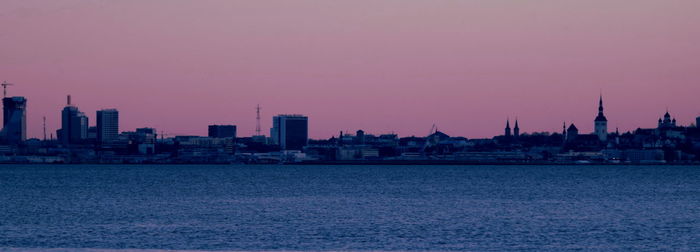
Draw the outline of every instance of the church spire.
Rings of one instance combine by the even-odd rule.
[[[606,142],[607,140],[607,119],[604,115],[604,110],[603,106],[602,93],[599,98],[599,103],[598,114],[594,121],[594,126],[595,132],[594,132],[598,137],[601,142]]]
[[[603,106],[602,93],[599,98],[599,103],[598,114],[595,120],[597,122],[607,122],[607,118],[604,115],[604,110]]]
[[[517,117],[516,116],[515,124],[513,130],[514,137],[518,138],[519,136],[520,130]]]
[[[510,137],[511,135],[511,130],[509,122],[509,119],[507,119],[507,121],[505,131],[505,135],[506,137]]]

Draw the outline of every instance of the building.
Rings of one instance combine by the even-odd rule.
[[[145,155],[150,155],[155,154],[155,146],[157,138],[157,131],[153,128],[138,128],[132,132],[124,132],[120,133],[120,138],[126,143],[127,147],[131,153],[137,153]]]
[[[279,145],[282,150],[301,150],[307,145],[308,137],[308,117],[301,115],[279,115],[273,117],[273,126],[271,129],[271,136],[275,144]]]
[[[566,140],[567,142],[571,142],[575,141],[579,134],[578,134],[579,132],[576,126],[572,123],[570,125],[566,131]]]
[[[696,118],[696,123],[695,124],[697,128],[700,128],[700,116],[699,116],[697,117]]]
[[[83,112],[80,112],[79,109],[71,104],[71,98],[69,95],[67,98],[67,104],[62,111],[62,126],[58,133],[60,142],[66,145],[69,144],[76,144],[83,143],[87,139],[88,135],[88,119]]]
[[[513,134],[515,138],[519,138],[520,134],[520,130],[519,125],[517,118],[516,119],[515,124],[513,130]]]
[[[88,127],[87,139],[89,143],[96,143],[97,139],[97,127],[95,126],[92,126]]]
[[[670,114],[667,110],[663,117],[663,121],[662,118],[660,118],[658,120],[658,128],[660,129],[664,129],[675,128],[676,126],[676,119],[674,118],[672,119]]]
[[[119,112],[115,109],[104,109],[96,112],[97,136],[97,143],[101,145],[115,142],[119,136]]]
[[[208,136],[212,138],[236,138],[236,133],[237,129],[235,125],[209,125],[208,128]]]
[[[601,94],[599,101],[598,114],[594,121],[594,134],[598,136],[598,139],[602,142],[606,142],[608,134],[607,129],[607,120],[603,112],[603,105],[602,96]]]
[[[510,137],[511,135],[511,130],[509,122],[509,120],[507,120],[506,126],[504,130],[504,136],[506,137]]]
[[[1,132],[4,141],[9,144],[20,144],[26,140],[26,104],[27,100],[23,97],[7,97],[3,99],[3,128]]]

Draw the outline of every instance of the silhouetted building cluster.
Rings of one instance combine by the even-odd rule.
[[[603,164],[626,163],[660,164],[665,163],[700,163],[700,117],[696,118],[694,125],[684,126],[678,124],[668,111],[659,119],[656,128],[642,128],[622,133],[617,130],[609,132],[601,95],[598,102],[598,112],[593,121],[593,133],[581,133],[574,123],[563,124],[561,132],[521,133],[520,121],[516,118],[511,129],[511,120],[506,120],[503,134],[492,138],[474,139],[449,135],[433,126],[428,136],[412,136],[400,137],[395,134],[371,134],[359,129],[353,133],[342,132],[327,139],[308,139],[309,124],[308,117],[296,114],[282,114],[273,117],[269,137],[259,133],[259,120],[255,135],[250,137],[238,137],[236,125],[208,125],[207,136],[168,136],[152,128],[138,128],[133,131],[120,131],[120,115],[118,109],[103,109],[95,112],[95,126],[90,126],[88,117],[75,106],[68,95],[66,105],[61,112],[61,124],[56,133],[57,139],[47,137],[45,131],[43,140],[26,138],[26,114],[27,100],[23,97],[3,97],[3,128],[0,132],[0,162],[11,163],[444,163],[467,164],[533,163],[552,164],[597,163]]]
[[[234,125],[209,125],[208,130],[208,137],[215,138],[236,138],[236,126]]]

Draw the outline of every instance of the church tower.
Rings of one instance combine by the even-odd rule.
[[[505,133],[504,133],[506,137],[511,137],[511,130],[509,122],[509,120],[507,120],[505,131]]]
[[[520,130],[517,118],[516,119],[515,124],[513,130],[513,134],[515,138],[518,138],[520,135]]]
[[[603,105],[602,96],[601,94],[599,101],[598,115],[597,116],[594,121],[594,125],[595,133],[598,136],[599,140],[604,142],[607,141],[607,120],[603,112]]]

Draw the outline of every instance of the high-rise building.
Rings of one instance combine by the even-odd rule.
[[[607,120],[603,112],[603,105],[602,96],[601,94],[599,101],[598,115],[597,116],[594,121],[594,127],[595,133],[598,137],[600,141],[607,141]]]
[[[282,150],[301,150],[307,144],[308,138],[308,117],[301,115],[279,115],[273,117],[273,128],[271,128],[271,136],[274,143],[279,145]]]
[[[71,104],[71,98],[69,95],[67,99],[67,104],[62,111],[62,126],[59,132],[59,137],[60,141],[64,144],[76,144],[84,142],[87,138],[88,130],[88,119],[83,112],[80,112],[79,109]]]
[[[208,136],[214,138],[236,138],[236,131],[237,129],[235,125],[209,125],[208,128]]]
[[[99,144],[108,144],[113,142],[117,140],[119,135],[119,112],[115,109],[104,109],[96,112],[97,142]]]
[[[3,99],[3,128],[1,134],[7,144],[18,144],[24,142],[26,139],[26,99],[23,97],[7,97]]]
[[[700,128],[700,116],[696,117],[696,125],[695,123],[696,127]]]

